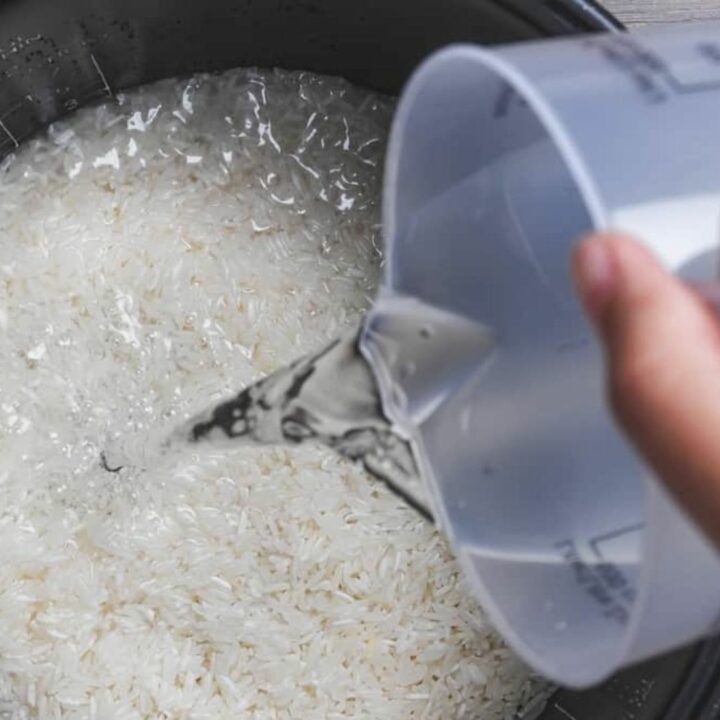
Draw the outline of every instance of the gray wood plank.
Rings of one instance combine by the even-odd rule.
[[[613,12],[625,23],[630,26],[644,24],[662,22],[677,22],[695,20],[720,19],[720,2],[716,0],[604,0],[604,5]]]

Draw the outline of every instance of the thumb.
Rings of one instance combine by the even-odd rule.
[[[605,234],[590,237],[579,244],[573,256],[573,273],[580,297],[599,334],[606,351],[609,401],[616,418],[658,476],[716,543],[720,544],[720,328],[713,313],[692,290],[664,270],[647,249],[637,241],[619,234]]]

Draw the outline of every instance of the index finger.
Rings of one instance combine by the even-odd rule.
[[[576,275],[582,275],[583,255],[591,244],[601,243],[612,267],[612,286],[603,303],[595,308],[594,319],[606,350],[607,357],[609,402],[620,424],[660,478],[714,540],[720,545],[720,333],[716,319],[703,302],[684,284],[665,271],[655,259],[639,242],[618,234],[609,234],[589,239],[579,246],[574,259]]]

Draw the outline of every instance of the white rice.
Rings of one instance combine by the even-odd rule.
[[[156,471],[108,473],[98,467],[99,452],[113,439],[164,432],[188,413],[318,347],[359,319],[376,287],[379,264],[378,206],[384,147],[392,102],[337,80],[302,74],[244,70],[148,86],[56,125],[3,164],[0,181],[0,717],[109,719],[334,718],[507,718],[539,688],[498,638],[462,587],[456,565],[442,537],[361,471],[320,448],[203,452]]]

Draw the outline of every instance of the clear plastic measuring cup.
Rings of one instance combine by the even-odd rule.
[[[720,24],[705,24],[485,49],[460,45],[437,53],[418,70],[403,94],[391,139],[384,208],[388,253],[384,287],[367,324],[362,349],[380,373],[387,411],[413,435],[434,493],[435,508],[484,606],[515,649],[540,672],[562,683],[581,687],[601,680],[622,666],[712,632],[720,612],[720,558],[663,491],[614,426],[603,401],[601,353],[575,299],[568,274],[569,251],[576,238],[593,228],[619,227],[643,237],[670,268],[683,277],[706,281],[715,278],[720,214]],[[411,342],[394,342],[399,308],[422,319],[428,306],[461,319],[441,355],[425,356],[422,341],[439,315]],[[491,353],[461,339],[462,327],[489,326],[496,342]]]

